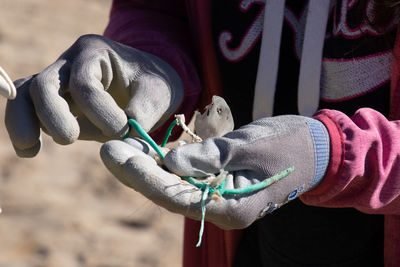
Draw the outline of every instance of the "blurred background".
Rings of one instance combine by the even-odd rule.
[[[79,141],[69,146],[56,145],[48,136],[43,136],[43,146],[38,156],[32,159],[23,159],[16,157],[4,125],[4,113],[6,100],[0,99],[0,206],[2,210],[0,217],[0,267],[79,266],[181,266],[183,219],[156,206],[136,192],[125,187],[112,177],[102,164],[98,154],[100,143]],[[87,33],[102,33],[107,23],[111,0],[0,0],[0,64],[8,73],[13,80],[39,72],[51,63],[81,35]]]

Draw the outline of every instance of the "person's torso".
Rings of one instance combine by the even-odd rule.
[[[237,266],[246,263],[265,264],[269,266],[300,266],[309,265],[332,266],[356,266],[368,263],[372,266],[383,262],[383,216],[362,214],[354,209],[330,209],[306,206],[297,200],[290,203],[271,214],[256,222],[246,230],[242,245],[237,256]],[[389,111],[391,51],[395,34],[395,25],[390,26],[387,33],[381,34],[367,23],[373,2],[369,0],[364,9],[360,10],[358,0],[342,0],[332,6],[325,40],[322,65],[320,109],[324,108],[335,109],[351,115],[358,109],[364,107],[371,107],[387,116]],[[262,32],[264,0],[236,0],[234,1],[210,1],[211,35],[222,86],[223,96],[231,107],[236,127],[251,122],[253,97]],[[306,14],[307,1],[286,0],[274,110],[274,115],[287,114],[297,114],[297,87],[303,36]]]
[[[342,0],[332,6],[328,23],[323,55],[321,82],[321,99],[319,108],[330,108],[339,110],[349,115],[353,114],[356,110],[362,107],[371,107],[386,115],[388,114],[389,92],[392,56],[391,50],[394,40],[396,25],[388,26],[390,33],[382,34],[369,25],[368,21],[372,15],[366,16],[373,5],[373,1],[369,1],[364,9],[360,10],[358,1]],[[237,0],[235,1],[211,1],[212,36],[224,93],[237,118],[246,117],[237,126],[251,121],[251,109],[253,101],[253,95],[257,71],[262,32],[264,1],[258,0]],[[306,9],[307,1],[288,0],[285,7],[277,86],[274,109],[274,115],[287,114],[297,114],[297,86],[304,29],[306,18]]]

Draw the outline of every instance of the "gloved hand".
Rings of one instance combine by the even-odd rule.
[[[201,177],[211,173],[217,174],[221,169],[229,171],[226,181],[226,188],[242,188],[262,181],[294,165],[293,172],[270,186],[258,191],[241,195],[224,195],[218,199],[208,198],[206,205],[206,214],[205,219],[224,229],[244,228],[263,216],[314,187],[322,179],[329,161],[329,136],[323,124],[316,120],[299,116],[280,116],[271,118],[260,119],[229,133],[222,137],[207,139],[200,143],[188,144],[171,150],[164,159],[164,163],[171,173],[158,166],[151,155],[155,153],[142,141],[129,138],[124,141],[110,141],[104,144],[101,149],[101,157],[108,169],[124,184],[138,191],[155,203],[169,210],[197,220],[201,219],[201,203],[202,191],[190,184],[183,183],[179,176],[188,176]]]
[[[17,154],[22,157],[33,157],[39,152],[41,144],[40,128],[53,137],[54,141],[60,144],[70,144],[79,139],[103,141],[122,137],[128,132],[127,116],[136,119],[147,132],[155,129],[171,116],[181,103],[183,96],[183,85],[179,76],[167,63],[155,56],[118,43],[101,36],[93,35],[86,35],[81,37],[51,65],[38,74],[15,82],[18,93],[17,99],[7,102],[5,122],[11,140]]]

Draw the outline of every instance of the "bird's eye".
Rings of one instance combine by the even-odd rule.
[[[222,109],[221,108],[217,108],[217,113],[220,115],[222,113]]]

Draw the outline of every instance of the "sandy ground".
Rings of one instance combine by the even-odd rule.
[[[61,146],[54,143],[48,136],[44,136],[44,145],[39,155],[33,159],[21,159],[16,157],[4,126],[4,117],[5,101],[0,99],[0,205],[2,209],[0,216],[0,267],[51,266],[179,266],[181,261],[183,220],[181,216],[174,215],[156,206],[137,193],[125,187],[112,177],[101,163],[98,153],[101,144],[81,141],[69,146]],[[15,79],[39,72],[50,64],[82,34],[89,33],[101,33],[106,26],[110,0],[0,0],[0,65]]]

